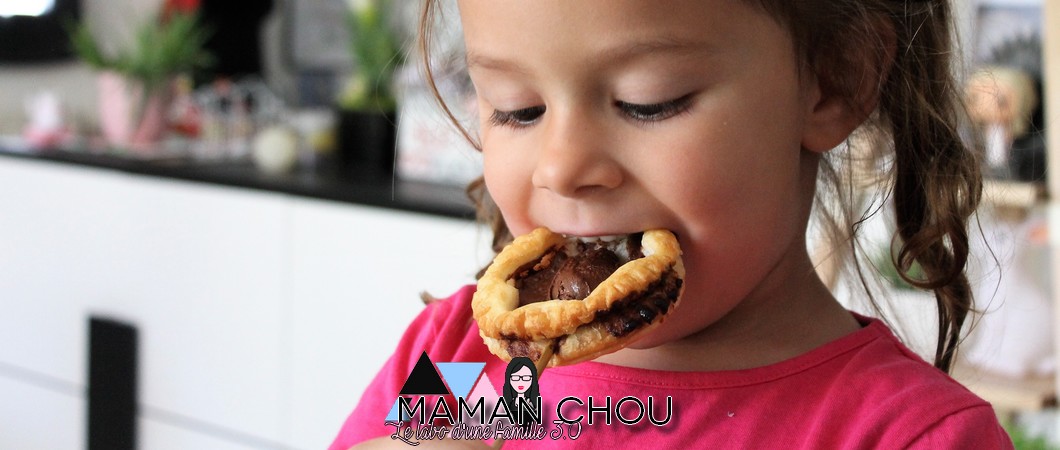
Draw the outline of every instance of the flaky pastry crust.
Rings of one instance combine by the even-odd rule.
[[[480,329],[480,335],[490,352],[508,361],[517,356],[525,356],[536,362],[550,345],[553,349],[551,357],[545,366],[550,367],[575,364],[579,362],[591,360],[623,348],[662,323],[661,314],[656,320],[624,336],[614,336],[606,330],[604,324],[595,322],[580,327],[572,334],[556,339],[520,340],[488,337]]]
[[[549,365],[570,364],[616,350],[657,325],[673,305],[653,320],[630,333],[618,337],[606,330],[604,324],[594,320],[602,313],[610,310],[623,300],[643,292],[665,276],[677,277],[679,287],[684,274],[679,245],[673,234],[667,230],[649,230],[644,232],[641,242],[642,257],[626,262],[581,300],[547,300],[520,306],[514,278],[516,271],[566,243],[567,238],[544,228],[539,228],[528,234],[517,238],[500,252],[480,280],[472,302],[473,311],[483,339],[492,352],[505,359],[515,356],[527,356],[535,360],[547,346],[553,346],[553,355]]]

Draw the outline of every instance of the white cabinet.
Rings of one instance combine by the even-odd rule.
[[[231,432],[230,430],[219,429],[183,420],[155,420],[148,418],[141,418],[138,422],[140,436],[138,440],[139,449],[162,450],[184,450],[195,449],[224,450],[258,450],[272,448],[289,448],[286,445],[262,440],[254,436]]]
[[[288,222],[291,200],[285,196],[181,182],[130,177],[126,203],[135,222],[124,241],[135,264],[128,274],[113,274],[109,277],[120,290],[120,294],[94,300],[89,312],[104,311],[131,321],[140,329],[140,399],[144,404],[271,440],[281,440],[283,427],[280,400],[282,393],[281,331],[285,320],[283,306],[289,275],[285,257],[289,243]]]
[[[376,371],[390,354],[407,322],[421,309],[420,290],[443,296],[466,284],[488,259],[488,245],[473,222],[233,188],[139,176],[114,171],[0,157],[0,343],[0,380],[0,398],[26,398],[25,402],[0,402],[0,423],[27,423],[28,430],[60,427],[77,433],[49,437],[83,442],[88,316],[98,314],[129,322],[139,328],[139,364],[141,414],[140,448],[321,448],[327,445]],[[0,433],[0,448],[68,448],[72,445],[19,446],[29,434],[12,434]],[[54,392],[32,382],[33,376],[68,384],[67,392]],[[60,425],[48,417],[63,418],[69,426]]]
[[[0,365],[0,449],[72,449],[83,448],[86,435],[84,412],[85,401],[78,391],[65,384],[48,380],[42,383],[38,374],[29,374]]]
[[[312,448],[326,448],[371,379],[393,351],[402,332],[422,306],[419,295],[423,290],[439,297],[449,295],[463,285],[474,281],[474,273],[488,261],[488,243],[479,243],[478,226],[468,221],[434,218],[418,214],[387,212],[376,209],[346,207],[339,204],[307,201],[296,204],[293,223],[294,239],[292,262],[295,266],[290,309],[291,338],[288,343],[291,353],[292,396],[289,410],[293,427],[293,442],[304,443]]]
[[[70,344],[84,341],[86,334],[85,307],[95,300],[116,297],[119,286],[111,285],[115,274],[129,273],[130,267],[129,245],[122,245],[121,236],[126,235],[130,225],[129,212],[119,204],[127,185],[117,178],[101,172],[6,158],[0,161],[0,343],[0,361],[72,383],[81,383],[84,378],[84,348]]]

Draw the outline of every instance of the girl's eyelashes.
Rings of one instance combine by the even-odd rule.
[[[671,118],[688,110],[692,104],[693,94],[688,94],[675,99],[651,104],[639,104],[622,101],[616,101],[614,104],[623,115],[635,121],[648,123],[657,122]],[[542,105],[508,111],[494,110],[489,119],[490,125],[515,128],[524,128],[534,125],[547,109]]]
[[[616,101],[615,106],[627,116],[631,119],[640,122],[657,122],[671,118],[688,110],[692,103],[693,94],[688,94],[678,98],[658,103],[648,104],[638,104],[621,101]]]
[[[532,125],[545,113],[545,106],[533,106],[516,110],[508,111],[494,110],[489,119],[490,123],[495,126],[503,126],[515,128],[523,128]]]

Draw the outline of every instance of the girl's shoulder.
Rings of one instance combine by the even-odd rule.
[[[1011,443],[1001,426],[991,405],[947,374],[926,361],[900,341],[882,321],[858,316],[878,337],[845,360],[844,365],[822,375],[828,377],[828,382],[838,394],[832,402],[835,414],[848,416],[853,428],[862,432],[868,432],[879,442],[886,442],[904,448],[1011,448]]]
[[[954,403],[968,406],[989,405],[960,383],[927,361],[908,347],[881,320],[854,314],[864,326],[861,331],[870,336],[863,345],[843,359],[843,366],[833,370],[832,378],[837,382],[848,383],[866,394],[886,398],[908,397],[912,399],[921,398],[920,402],[913,401],[911,405],[922,404],[929,399],[937,399],[947,403]],[[934,393],[926,397],[921,397],[925,393]]]

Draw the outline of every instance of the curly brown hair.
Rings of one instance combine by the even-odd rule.
[[[969,254],[968,221],[980,203],[982,184],[978,158],[960,137],[958,127],[965,118],[958,85],[953,74],[954,34],[951,2],[944,0],[917,1],[905,0],[817,0],[796,2],[757,0],[757,4],[787,26],[796,40],[799,58],[811,67],[825,91],[849,100],[860,98],[863,78],[877,80],[878,105],[860,131],[876,137],[874,159],[887,158],[891,163],[882,183],[883,194],[893,201],[897,252],[893,261],[903,279],[911,285],[934,293],[939,316],[934,365],[947,372],[951,369],[961,338],[961,331],[973,305],[971,289],[965,272]],[[865,212],[857,219],[850,210],[850,171],[849,148],[822,159],[822,176],[833,189],[818,189],[818,202],[839,199],[842,213],[824,219],[846,236],[854,265],[865,284],[853,238],[871,212]]]
[[[948,373],[953,364],[965,321],[973,307],[972,293],[965,271],[969,253],[968,221],[980,202],[982,183],[977,156],[960,137],[958,128],[965,116],[953,70],[954,42],[953,12],[949,0],[743,0],[770,15],[791,33],[799,61],[816,76],[824,94],[845,99],[854,111],[860,111],[865,95],[873,99],[874,110],[864,112],[866,120],[856,133],[873,139],[851,140],[821,159],[816,204],[819,217],[828,227],[835,247],[846,246],[874,310],[883,315],[872,296],[860,264],[856,239],[861,224],[876,212],[872,210],[854,212],[857,181],[853,173],[861,162],[851,155],[857,145],[867,145],[872,161],[890,160],[889,169],[879,180],[880,193],[894,202],[897,252],[892,261],[908,284],[934,293],[938,312],[938,334],[933,365]],[[467,140],[479,148],[470,132],[461,126],[439,95],[430,67],[431,36],[438,0],[425,0],[421,13],[419,47],[429,86],[443,109]],[[468,193],[476,205],[480,219],[492,228],[494,251],[498,251],[513,238],[480,178],[468,185]]]

